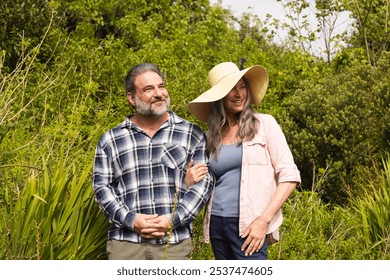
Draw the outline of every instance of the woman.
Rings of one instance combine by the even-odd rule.
[[[268,86],[268,74],[263,67],[256,65],[240,71],[233,62],[225,62],[215,66],[209,73],[208,77],[211,88],[189,103],[188,107],[192,114],[200,120],[208,122],[207,141],[207,148],[210,158],[209,167],[216,176],[216,185],[205,212],[204,229],[204,237],[206,242],[211,241],[212,248],[216,259],[268,259],[267,245],[279,240],[279,233],[278,229],[282,222],[281,207],[301,180],[299,171],[296,166],[282,130],[274,118],[270,115],[257,113],[251,108],[250,103],[259,106]],[[199,173],[205,170],[204,164],[190,165],[188,171],[187,185],[200,180]]]

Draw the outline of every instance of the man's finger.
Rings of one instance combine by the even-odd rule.
[[[156,219],[158,216],[158,214],[140,214],[143,216],[140,216],[146,220],[151,221],[149,220]]]
[[[151,239],[163,237],[165,234],[166,233],[157,232],[156,233],[150,234],[141,234],[142,237],[147,239]]]

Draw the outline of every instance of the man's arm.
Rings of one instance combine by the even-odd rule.
[[[114,224],[117,227],[123,227],[125,226],[133,229],[134,224],[135,214],[130,211],[127,206],[120,202],[117,195],[113,189],[116,183],[115,180],[115,174],[114,169],[109,158],[99,142],[96,149],[94,161],[93,178],[92,186],[95,194],[95,200],[109,220],[109,222]]]
[[[174,229],[181,225],[185,225],[190,223],[194,220],[201,210],[205,205],[211,195],[212,187],[214,183],[214,177],[210,171],[207,171],[205,177],[200,181],[192,186],[191,188],[187,189],[186,186],[180,186],[183,191],[183,188],[186,190],[183,196],[179,200],[176,206],[176,210],[171,217],[168,217],[172,223],[172,228]],[[199,142],[192,156],[192,160],[197,163],[208,163],[208,158],[205,146],[205,136]]]

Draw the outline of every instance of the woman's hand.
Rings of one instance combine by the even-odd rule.
[[[246,238],[246,240],[243,245],[241,249],[245,252],[246,255],[251,255],[255,252],[261,249],[265,239],[269,224],[277,212],[283,205],[292,192],[296,187],[298,183],[296,182],[280,182],[278,186],[270,203],[267,207],[263,212],[260,217],[253,221],[251,225],[249,226],[241,237]]]
[[[199,182],[204,179],[208,171],[208,168],[206,164],[202,163],[197,163],[195,166],[193,160],[191,160],[188,165],[187,171],[185,179],[185,183],[188,190],[192,185],[193,185]]]
[[[243,252],[245,249],[245,255],[251,255],[256,252],[260,250],[264,243],[266,234],[268,227],[269,224],[261,219],[262,218],[258,218],[250,225],[241,237],[246,238],[246,239],[241,249]]]

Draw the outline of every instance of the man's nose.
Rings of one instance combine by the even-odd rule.
[[[154,96],[160,98],[163,96],[163,90],[159,88],[156,88],[154,91]]]

